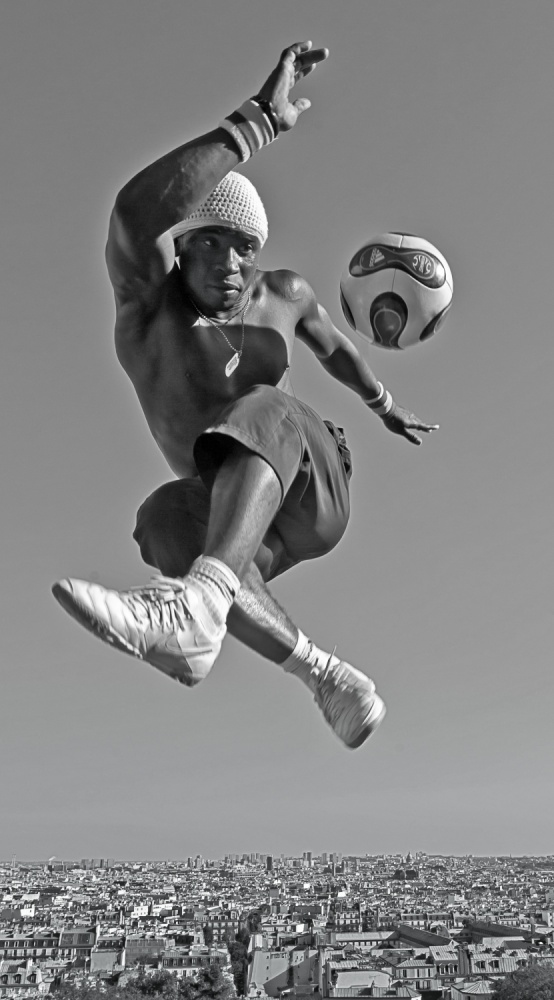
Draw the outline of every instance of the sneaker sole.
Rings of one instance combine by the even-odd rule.
[[[357,749],[368,739],[372,736],[381,724],[384,719],[387,710],[385,705],[381,698],[376,693],[370,715],[362,727],[361,731],[354,741],[344,744],[350,749]]]

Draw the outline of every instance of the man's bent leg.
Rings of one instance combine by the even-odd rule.
[[[279,478],[269,462],[237,441],[228,438],[221,462],[216,470],[211,489],[209,518],[203,554],[194,562],[184,581],[196,596],[212,621],[214,634],[225,628],[228,615],[241,587],[241,582],[269,529],[282,501],[282,486]]]
[[[140,548],[143,560],[168,577],[183,577],[188,573],[193,563],[206,548],[206,536],[210,512],[210,496],[199,479],[175,481],[159,488],[144,502],[139,511],[134,536]],[[276,663],[282,663],[294,650],[298,637],[298,630],[267,588],[264,582],[270,576],[272,564],[279,555],[278,539],[273,538],[270,545],[262,542],[253,561],[244,574],[241,587],[231,608],[227,623],[229,632],[258,654]]]
[[[265,584],[261,573],[256,564],[252,563],[244,575],[241,587],[232,606],[227,620],[228,630],[230,634],[263,657],[277,664],[283,664],[293,652],[298,641],[299,631],[286,612],[278,603]]]
[[[227,455],[217,473],[212,487],[210,513],[204,550],[204,554],[224,562],[240,580],[251,564],[279,508],[282,498],[282,489],[279,478],[267,461],[237,442],[232,442]]]
[[[376,693],[374,684],[365,674],[335,656],[319,648],[299,630],[269,592],[257,567],[251,564],[228,618],[229,631],[237,638],[300,679],[312,693],[326,720],[342,742],[349,748],[357,748],[373,734],[383,720],[386,711],[383,701]]]
[[[300,631],[269,590],[265,582],[270,576],[274,565],[282,561],[279,538],[269,533],[261,544],[245,573],[227,619],[228,631],[252,650],[294,674],[309,688],[335,732],[349,746],[359,745],[374,731],[384,715],[384,704],[375,692],[373,683],[363,674],[333,655],[319,648]],[[209,496],[198,481],[181,481],[159,489],[141,508],[135,533],[143,558],[169,577],[186,575],[198,551],[209,549],[206,534],[209,517]]]
[[[190,636],[185,631],[192,628],[180,593],[191,561],[204,546],[210,498],[197,480],[173,482],[159,489],[141,506],[135,536],[145,560],[159,569],[165,577],[150,587],[120,593],[81,581],[63,581],[53,587],[56,598],[82,624],[116,647],[146,660],[190,687],[206,676],[219,651],[219,643],[199,649],[197,634]],[[308,686],[327,720],[341,741],[348,747],[357,747],[375,731],[385,714],[384,706],[369,678],[333,655],[319,649],[297,628],[266,587],[263,576],[270,576],[272,563],[279,558],[279,551],[263,543],[256,555],[257,565],[252,563],[243,576],[243,582],[229,616],[229,631],[255,651],[293,673]],[[185,656],[178,645],[186,639],[188,645]]]

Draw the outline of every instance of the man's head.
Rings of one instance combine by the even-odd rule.
[[[253,281],[257,268],[260,251],[267,238],[268,230],[267,219],[263,204],[256,190],[249,180],[238,173],[229,172],[199,207],[172,229],[172,233],[185,287],[195,302],[209,310],[231,309]]]

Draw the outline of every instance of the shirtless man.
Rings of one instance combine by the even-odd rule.
[[[306,98],[288,99],[293,86],[327,58],[328,52],[303,41],[285,50],[259,93],[210,132],[168,153],[128,182],[118,194],[110,223],[106,259],[116,298],[116,347],[118,358],[133,383],[151,431],[176,478],[155,491],[139,509],[135,534],[144,560],[161,572],[150,585],[119,592],[80,580],[63,580],[53,586],[54,596],[72,616],[106,642],[149,663],[190,687],[208,675],[227,631],[260,654],[297,676],[311,691],[331,727],[346,747],[357,748],[373,733],[385,715],[385,706],[366,674],[312,643],[271,596],[266,583],[298,562],[325,554],[336,545],[348,525],[350,457],[342,432],[293,396],[289,373],[295,337],[306,343],[330,375],[357,393],[391,431],[416,444],[434,428],[394,402],[347,337],[336,328],[304,279],[288,270],[270,272],[259,269],[259,253],[268,233],[265,211],[254,186],[233,168],[295,126],[310,103]]]

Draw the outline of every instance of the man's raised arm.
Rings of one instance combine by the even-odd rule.
[[[238,151],[230,136],[222,129],[217,129],[170,152],[132,178],[118,194],[110,219],[106,256],[108,269],[118,302],[122,304],[129,299],[138,300],[147,307],[151,303],[168,272],[172,269],[175,257],[173,242],[168,232],[174,224],[194,210],[220,181],[239,161]]]
[[[277,65],[257,95],[223,120],[218,128],[168,153],[141,171],[124,186],[117,196],[111,218],[106,255],[109,272],[119,305],[134,299],[148,308],[174,262],[173,240],[168,234],[172,227],[196,209],[230,170],[277,137],[280,132],[292,129],[300,114],[311,105],[305,97],[289,102],[290,89],[328,55],[326,49],[311,49],[311,42],[302,42],[284,50]]]

